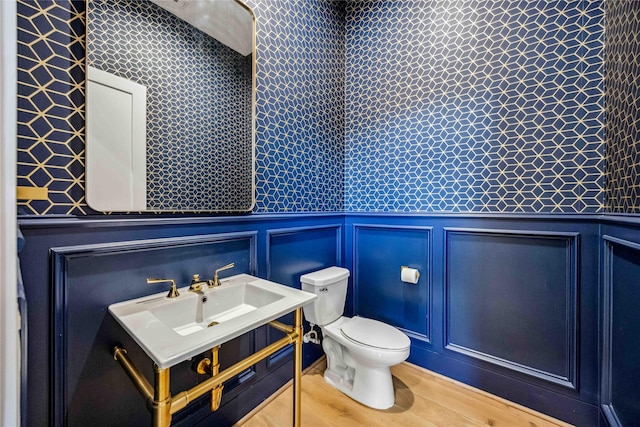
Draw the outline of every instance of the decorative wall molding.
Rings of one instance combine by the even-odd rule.
[[[444,320],[445,344],[446,349],[504,368],[524,373],[538,379],[572,389],[578,389],[578,328],[579,302],[578,298],[579,288],[578,276],[579,240],[580,234],[572,232],[552,232],[542,231],[444,227],[444,267],[445,291],[444,296],[445,316]],[[531,366],[506,357],[469,347],[452,341],[451,333],[453,309],[452,304],[452,274],[455,264],[462,269],[469,260],[453,259],[451,238],[458,236],[471,236],[490,239],[496,238],[517,239],[522,243],[543,241],[564,243],[564,265],[563,277],[555,279],[565,281],[561,296],[565,299],[564,312],[564,326],[565,330],[563,351],[565,360],[562,372],[551,372],[543,368]],[[502,287],[496,287],[496,283],[487,283],[486,286],[504,291]],[[486,247],[478,247],[478,253],[487,252]],[[484,301],[485,304],[499,304],[498,301]],[[542,352],[551,348],[541,348],[536,350]],[[547,334],[549,331],[536,331],[541,334]],[[514,299],[515,295],[511,293],[508,298]],[[552,295],[546,294],[545,296],[553,300]],[[536,262],[534,257],[526,261]],[[542,272],[548,266],[541,265]],[[487,299],[497,295],[486,295]],[[477,323],[478,328],[484,323]],[[521,280],[528,280],[526,276]],[[520,321],[516,317],[513,321]],[[515,278],[509,275],[509,279]]]
[[[267,268],[267,280],[274,280],[272,277],[272,246],[275,240],[287,236],[299,235],[300,240],[304,240],[304,236],[310,233],[326,230],[329,233],[335,236],[335,252],[336,256],[333,265],[342,266],[342,236],[343,224],[325,224],[327,225],[293,227],[272,229],[267,230],[267,237],[265,243],[265,252]],[[275,353],[267,358],[267,367],[271,368],[282,361],[285,361],[287,356],[293,352],[293,348],[289,346]],[[273,328],[266,328],[266,335],[267,343],[275,341]],[[300,289],[300,282],[295,283],[283,283],[286,285],[293,286]],[[302,275],[308,271],[301,271]]]
[[[124,215],[116,214],[98,217],[94,216],[20,215],[17,222],[21,228],[55,228],[72,226],[85,228],[104,227],[126,227],[141,226],[207,224],[221,224],[235,222],[256,222],[323,218],[335,217],[338,221],[350,218],[380,218],[381,220],[393,218],[418,219],[475,219],[562,222],[572,223],[581,222],[598,222],[612,224],[640,225],[640,215],[626,214],[595,214],[573,213],[541,214],[510,213],[440,212],[436,213],[424,212],[354,212],[332,211],[330,212],[310,212],[302,213],[298,212],[280,213],[255,213],[244,215],[222,215],[210,216],[181,214],[177,215],[168,214],[146,215]]]
[[[21,228],[61,228],[71,226],[81,228],[112,227],[127,227],[173,225],[219,224],[236,223],[244,223],[272,221],[312,219],[314,218],[323,219],[336,216],[339,221],[344,218],[343,212],[310,212],[308,213],[279,213],[275,214],[265,213],[256,213],[244,215],[235,215],[199,216],[166,214],[150,215],[122,215],[116,214],[102,217],[90,216],[59,216],[51,215],[37,216],[29,215],[19,217],[18,223]]]
[[[603,247],[603,266],[602,321],[602,347],[601,380],[600,400],[601,408],[610,426],[615,427],[624,425],[619,416],[614,405],[612,365],[613,359],[613,335],[614,321],[613,317],[614,311],[613,298],[615,282],[614,277],[614,259],[615,255],[614,250],[616,246],[631,250],[640,254],[640,243],[614,237],[607,235],[602,235]]]
[[[389,231],[394,232],[408,231],[423,234],[426,242],[426,251],[424,262],[426,266],[426,271],[421,271],[421,279],[425,280],[426,292],[426,304],[425,329],[426,333],[422,333],[412,330],[404,325],[394,325],[401,329],[414,339],[429,344],[431,339],[431,329],[432,321],[431,317],[433,300],[432,296],[433,248],[432,239],[433,227],[427,226],[419,226],[376,224],[353,223],[352,227],[353,241],[353,267],[352,275],[354,294],[354,304],[356,308],[356,313],[359,313],[358,290],[361,284],[360,272],[358,267],[361,254],[358,248],[359,235],[362,231],[367,230]],[[398,278],[400,273],[398,269]]]
[[[335,230],[336,242],[336,252],[337,256],[335,266],[342,266],[342,230],[343,224],[329,224],[327,225],[309,226],[285,228],[271,229],[267,230],[266,248],[265,249],[267,265],[267,280],[270,280],[271,276],[271,250],[272,240],[280,236],[296,234],[302,234],[314,231],[325,230]]]
[[[75,362],[68,360],[68,340],[67,336],[69,307],[68,302],[71,282],[69,276],[69,262],[98,257],[105,257],[126,255],[131,256],[144,256],[145,252],[168,249],[174,249],[242,241],[247,241],[249,252],[249,274],[255,274],[257,263],[257,231],[213,234],[186,237],[140,240],[60,247],[50,248],[50,293],[52,312],[51,326],[53,379],[51,394],[52,416],[51,425],[60,426],[66,425],[68,415],[67,368]],[[253,367],[237,376],[245,379],[253,375]],[[114,284],[118,279],[121,271],[113,270],[113,276]],[[156,292],[158,288],[149,288],[148,294]],[[78,292],[90,292],[94,290],[77,289]],[[123,295],[124,300],[129,298]]]
[[[638,230],[632,226],[618,228],[599,222],[600,216],[576,214],[402,213],[378,213],[311,212],[222,216],[155,215],[147,218],[106,216],[99,220],[75,217],[30,219],[28,224],[21,225],[27,241],[23,255],[25,279],[32,309],[30,371],[34,375],[30,395],[30,421],[32,425],[48,424],[53,411],[50,400],[52,395],[53,340],[50,333],[53,316],[50,312],[50,305],[48,249],[93,247],[95,242],[142,241],[151,237],[189,235],[197,240],[205,233],[248,231],[257,232],[257,271],[261,278],[267,275],[267,247],[276,256],[271,258],[271,278],[289,277],[287,284],[298,286],[300,270],[291,269],[290,258],[299,259],[301,268],[321,262],[334,264],[337,257],[354,272],[356,263],[353,257],[353,225],[394,228],[400,226],[432,228],[432,296],[430,342],[414,336],[411,331],[403,329],[412,339],[411,362],[426,367],[432,366],[450,377],[577,425],[592,425],[599,411],[598,308],[598,264],[600,248],[600,235],[631,236]],[[513,231],[526,234],[530,230],[580,232],[580,317],[578,390],[556,385],[521,372],[505,368],[446,349],[443,327],[445,319],[444,230],[446,226]],[[265,363],[256,367],[256,375],[237,389],[242,391],[238,398],[230,401],[212,419],[221,419],[231,412],[243,415],[243,408],[271,393],[258,391],[258,384],[271,384],[276,389],[285,382],[289,371],[285,355],[269,366]],[[321,229],[312,233],[323,250],[315,251],[306,241],[306,233],[285,234],[291,231]],[[322,354],[321,346],[305,344],[305,361],[314,360]],[[262,346],[266,341],[266,328],[257,331],[255,344]],[[77,266],[87,258],[71,259],[72,277],[77,277]],[[285,231],[270,239],[276,245],[267,246],[268,231],[274,232]],[[340,235],[343,254],[335,251],[338,246],[332,236]],[[408,234],[409,240],[415,242],[423,236]],[[49,227],[43,224],[59,221],[65,223]],[[130,385],[123,376],[123,390]],[[367,237],[375,239],[377,235],[368,232]],[[115,377],[122,375],[121,371],[113,371]],[[339,233],[331,227],[343,227]],[[104,363],[111,367],[111,358]],[[124,243],[112,243],[116,248]],[[72,303],[77,308],[84,303]],[[388,238],[396,236],[389,231]],[[107,261],[117,258],[105,257]]]

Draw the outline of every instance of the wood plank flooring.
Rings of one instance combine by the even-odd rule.
[[[396,392],[396,403],[392,408],[382,411],[369,408],[354,401],[324,382],[322,374],[325,366],[324,359],[306,372],[302,379],[302,426],[307,427],[347,427],[351,426],[384,427],[422,426],[471,427],[481,426],[508,427],[524,426],[533,427],[570,426],[565,423],[495,396],[410,364],[403,363],[392,368],[393,379]],[[239,422],[236,426],[253,427],[284,427],[292,425],[292,388],[286,385],[281,391]]]

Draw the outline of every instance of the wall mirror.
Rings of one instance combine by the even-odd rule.
[[[87,95],[86,196],[88,205],[97,211],[232,212],[251,211],[254,201],[255,68],[255,17],[250,9],[237,0],[89,0],[87,4]]]

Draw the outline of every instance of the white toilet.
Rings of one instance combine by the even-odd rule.
[[[303,290],[317,294],[318,298],[313,303],[303,308],[304,316],[311,324],[320,326],[324,337],[322,346],[327,357],[327,368],[324,373],[325,381],[360,403],[376,409],[386,409],[393,406],[395,399],[390,367],[407,359],[410,351],[410,340],[404,333],[393,327],[382,322],[357,316],[352,318],[342,316],[346,298],[349,270],[338,267],[331,267],[303,275],[300,278]]]

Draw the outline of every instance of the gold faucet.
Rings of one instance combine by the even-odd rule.
[[[171,287],[167,295],[167,298],[176,298],[180,295],[178,291],[174,280],[170,279],[152,278],[148,278],[146,279],[148,284],[161,283],[169,282],[171,283]]]
[[[200,275],[198,274],[194,274],[189,288],[189,291],[194,292],[200,292],[204,286],[205,285],[209,283],[200,279]]]
[[[216,269],[214,274],[214,278],[208,282],[208,286],[211,288],[212,287],[216,287],[220,286],[220,281],[218,275],[219,272],[225,270],[232,268],[236,265],[232,261],[232,263],[226,265],[220,268]]]

